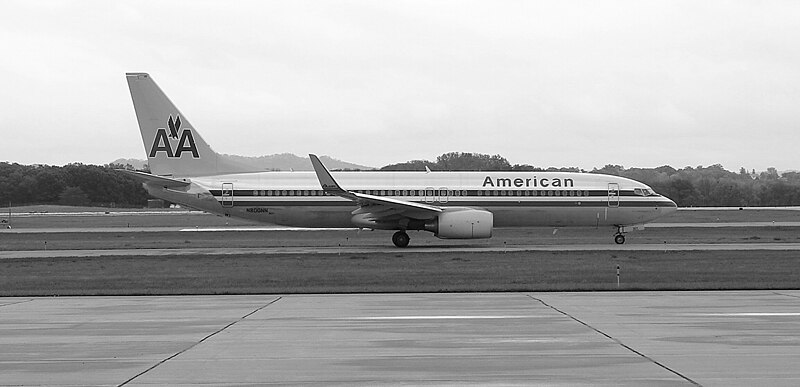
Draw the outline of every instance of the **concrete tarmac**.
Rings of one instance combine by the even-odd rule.
[[[85,250],[81,249],[69,250],[36,250],[0,251],[0,259],[41,258],[109,257],[142,256],[214,256],[237,255],[275,255],[342,254],[366,254],[408,252],[441,253],[463,252],[468,253],[498,253],[540,251],[690,251],[800,251],[800,243],[725,243],[703,244],[627,244],[543,245],[477,246],[457,246],[453,245],[410,247],[402,249],[387,245],[375,246],[306,247],[220,248],[183,248]]]
[[[727,292],[502,293],[245,296],[0,298],[0,385],[115,385],[138,386],[163,385],[532,385],[609,385],[800,386],[800,291],[739,291]]]

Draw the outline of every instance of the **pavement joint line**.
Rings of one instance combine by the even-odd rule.
[[[232,326],[244,320],[250,316],[277,302],[283,298],[280,296],[276,298],[263,305],[262,305],[234,321],[228,324],[214,332],[206,336],[197,342],[182,350],[160,361],[154,365],[132,377],[117,386],[120,387],[124,386],[170,360],[171,360],[195,347]]]
[[[34,301],[36,299],[27,299],[29,300],[25,300],[14,302],[4,304],[0,304],[0,307],[2,307],[14,305],[30,302]]]
[[[554,306],[548,304],[544,301],[529,294],[527,294],[528,297],[557,312],[575,321],[597,333],[611,340],[631,352],[639,356],[676,375],[695,386],[702,386],[701,384],[673,369],[665,365],[637,350],[625,344],[618,339],[602,331],[579,319],[566,312],[559,309]]]
[[[772,293],[777,295],[789,297],[796,298],[800,298],[800,296],[791,294],[782,293],[777,291],[773,291]]]

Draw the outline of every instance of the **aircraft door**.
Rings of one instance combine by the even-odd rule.
[[[620,189],[618,183],[608,183],[608,207],[619,207],[620,201]]]
[[[233,207],[233,183],[222,183],[222,206],[227,208]]]

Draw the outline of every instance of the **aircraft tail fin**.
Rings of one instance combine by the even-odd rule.
[[[156,175],[167,176],[197,176],[257,171],[256,168],[241,164],[225,158],[212,150],[188,120],[169,99],[147,73],[127,73],[126,76],[140,129],[151,172]]]

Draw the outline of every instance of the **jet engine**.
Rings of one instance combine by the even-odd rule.
[[[467,239],[490,238],[492,234],[493,224],[493,215],[490,211],[468,208],[450,208],[441,213],[431,221],[426,222],[424,229],[433,232],[436,237],[444,239]]]

